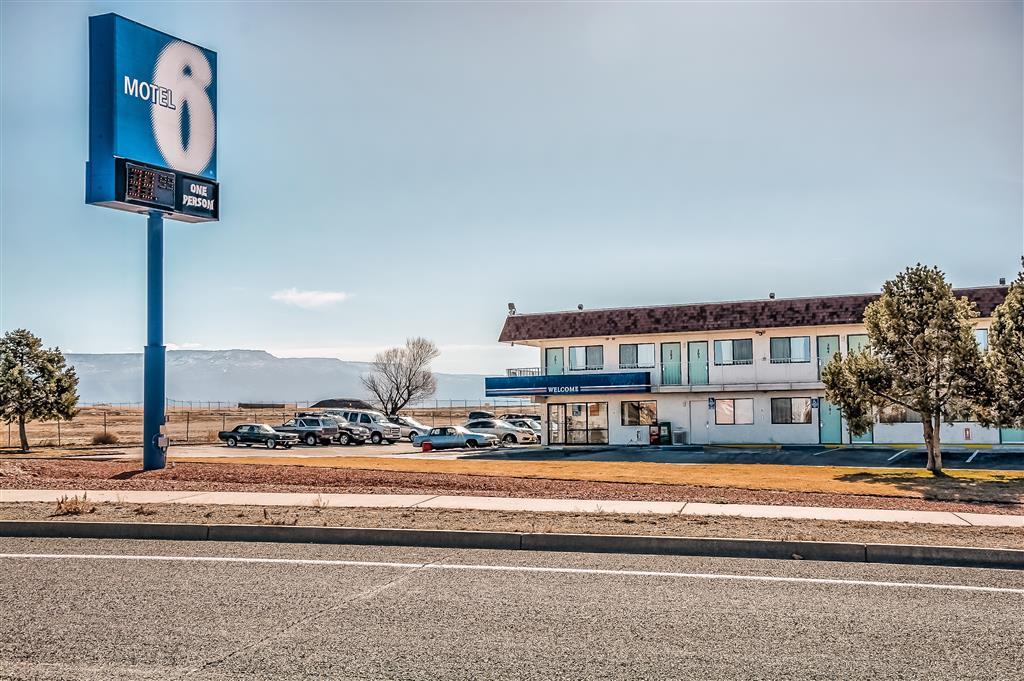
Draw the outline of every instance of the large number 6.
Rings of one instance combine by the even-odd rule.
[[[166,163],[173,169],[188,173],[201,174],[209,163],[213,153],[216,132],[213,109],[205,89],[212,83],[212,69],[204,54],[195,46],[179,41],[168,43],[157,58],[154,70],[153,83],[172,90],[174,109],[154,103],[151,107],[151,120],[156,143]],[[182,123],[186,106],[188,111],[188,134],[186,145]]]

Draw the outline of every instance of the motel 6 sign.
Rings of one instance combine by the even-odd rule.
[[[86,203],[139,213],[157,210],[169,218],[189,222],[213,221],[219,219],[219,186],[216,180],[217,102],[216,53],[137,23],[115,14],[89,17],[89,47],[90,55],[89,160],[87,164]]]

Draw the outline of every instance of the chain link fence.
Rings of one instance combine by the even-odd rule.
[[[273,426],[279,425],[302,411],[320,411],[311,407],[312,401],[269,403],[241,403],[233,402],[167,400],[165,431],[173,444],[197,444],[218,442],[218,431],[229,430],[242,423],[266,423]],[[71,420],[34,421],[27,424],[27,434],[32,447],[82,447],[100,444],[117,445],[140,445],[142,438],[142,403],[125,403],[80,404],[78,416]],[[465,423],[471,411],[486,411],[501,415],[506,413],[540,414],[540,406],[524,400],[496,399],[492,400],[429,400],[405,408],[400,412],[432,427]],[[6,448],[17,448],[20,444],[16,423],[7,423]]]

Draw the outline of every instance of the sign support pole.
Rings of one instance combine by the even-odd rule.
[[[147,341],[144,357],[144,413],[143,436],[143,470],[163,469],[166,465],[166,442],[161,431],[165,423],[165,348],[163,344],[163,213],[151,210],[148,215],[147,260]]]

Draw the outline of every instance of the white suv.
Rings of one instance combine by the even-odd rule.
[[[349,410],[329,409],[324,412],[329,414],[333,412],[340,415],[353,424],[357,424],[364,427],[370,431],[370,441],[375,445],[385,441],[389,444],[393,444],[402,438],[401,429],[399,425],[390,422],[381,412],[369,410]]]

